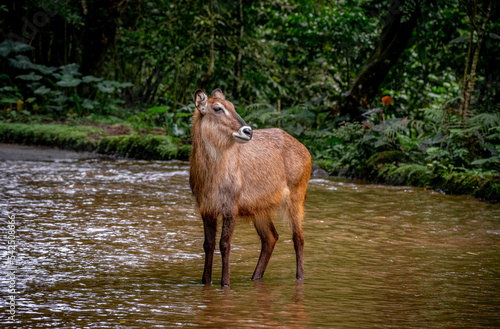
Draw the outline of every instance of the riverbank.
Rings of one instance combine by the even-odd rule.
[[[190,145],[183,144],[171,136],[150,134],[140,135],[109,135],[110,133],[123,131],[123,129],[106,129],[107,127],[96,127],[85,125],[77,125],[73,126],[58,124],[29,124],[0,122],[0,143],[13,143],[25,145],[58,147],[63,150],[83,151],[98,154],[148,160],[169,160],[173,159],[188,160],[191,149]],[[448,168],[432,167],[420,164],[404,163],[404,159],[392,154],[384,157],[375,156],[367,162],[366,167],[362,170],[354,171],[332,170],[331,162],[323,160],[315,161],[318,166],[327,171],[332,175],[363,179],[367,181],[396,185],[407,185],[439,190],[445,193],[470,195],[486,201],[500,203],[500,175],[492,172],[462,168]]]
[[[170,136],[149,134],[143,135],[116,135],[112,136],[108,135],[107,129],[84,125],[40,124],[6,123],[0,121],[0,143],[12,143],[26,145],[57,147],[66,150],[94,152],[101,154],[113,156],[120,156],[139,159],[154,160],[169,160],[173,159],[188,160],[191,147],[190,145],[183,145]]]
[[[381,152],[371,157],[366,163],[366,166],[361,170],[345,170],[331,169],[332,165],[330,161],[320,160],[316,162],[320,167],[326,169],[330,175],[344,177],[362,179],[369,182],[380,183],[398,186],[414,186],[429,189],[439,190],[443,193],[457,195],[470,195],[485,201],[496,203],[500,203],[500,174],[494,172],[477,169],[439,167],[412,163],[405,163],[399,160],[403,159],[386,159],[380,162],[374,160]]]
[[[0,161],[61,161],[59,160],[67,161],[87,159],[100,158],[99,154],[82,151],[77,152],[77,151],[64,150],[54,147],[32,146],[13,144],[4,144],[0,143]]]

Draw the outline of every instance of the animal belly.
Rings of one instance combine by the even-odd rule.
[[[242,216],[254,216],[257,214],[262,213],[273,212],[280,208],[282,205],[289,192],[287,187],[276,189],[270,191],[262,190],[256,191],[252,191],[252,193],[242,193],[240,200],[239,207],[239,214]]]

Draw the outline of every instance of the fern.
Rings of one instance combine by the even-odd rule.
[[[484,133],[488,132],[492,128],[496,128],[500,127],[500,113],[481,113],[474,116],[467,120],[468,124],[476,131],[480,131]]]

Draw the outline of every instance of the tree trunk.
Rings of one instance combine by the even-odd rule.
[[[468,55],[463,81],[462,97],[463,97],[460,107],[460,114],[465,118],[469,110],[475,83],[476,70],[482,43],[484,37],[487,24],[491,16],[492,6],[492,1],[490,0],[481,25],[478,30],[478,39],[469,72],[468,62],[472,48],[472,42],[476,24],[475,20],[478,6],[477,1],[474,2],[474,14],[471,18],[471,34],[469,46]]]
[[[469,67],[470,59],[472,54],[474,34],[475,34],[475,19],[477,12],[477,3],[474,3],[474,9],[472,14],[473,15],[468,18],[471,20],[471,27],[469,41],[467,56],[466,58],[464,74],[462,82],[462,89],[461,93],[462,99],[459,109],[459,113],[462,115],[465,102],[464,101],[466,97],[465,96],[466,91],[469,72]]]
[[[82,39],[82,61],[81,70],[84,75],[91,75],[100,76],[101,74],[107,51],[109,46],[113,45],[120,18],[129,1],[127,0],[95,0],[91,1],[85,1],[85,6],[83,9],[85,26]]]
[[[373,100],[389,71],[396,63],[404,51],[408,42],[417,24],[417,21],[420,16],[420,1],[417,1],[414,10],[404,22],[401,21],[403,16],[400,6],[404,6],[406,1],[402,1],[392,3],[388,14],[387,22],[382,31],[379,40],[375,49],[357,76],[346,98],[345,104],[341,109],[341,115],[349,115],[351,120],[361,120],[362,108],[367,108]]]
[[[238,15],[239,33],[239,37],[237,47],[237,53],[235,67],[236,86],[236,90],[234,96],[237,100],[240,94],[242,85],[241,79],[242,67],[241,69],[242,55],[242,51],[243,43],[242,41],[244,34],[243,11],[242,0],[238,0]]]
[[[211,20],[210,31],[210,50],[209,55],[210,57],[209,62],[209,66],[207,71],[201,82],[201,86],[199,87],[204,90],[213,73],[214,67],[214,47],[215,37],[214,26],[215,22],[214,21],[213,0],[209,0],[209,7]]]

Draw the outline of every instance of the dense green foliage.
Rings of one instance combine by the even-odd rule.
[[[22,82],[0,88],[1,102],[5,104],[16,104],[18,111],[8,111],[7,117],[15,121],[27,121],[32,114],[45,115],[52,119],[79,117],[92,113],[99,114],[108,114],[122,110],[120,105],[126,103],[121,99],[117,97],[123,88],[132,86],[132,84],[106,80],[89,75],[82,77],[77,64],[71,64],[58,67],[51,67],[32,63],[27,56],[18,54],[13,58],[7,58],[11,66],[19,71],[15,78]],[[15,55],[19,49],[28,50],[23,44],[7,40],[0,44],[0,49],[5,55],[10,47]],[[89,93],[90,97],[81,97],[82,89]]]
[[[209,90],[220,87],[247,122],[257,129],[279,126],[306,144],[316,162],[333,173],[401,184],[436,185],[438,180],[463,181],[473,177],[493,183],[500,181],[500,64],[499,7],[495,1],[484,0],[458,1],[430,0],[313,2],[307,1],[209,2],[152,0],[148,1],[89,0],[58,5],[56,1],[26,1],[0,6],[1,32],[6,40],[0,43],[0,116],[7,122],[35,122],[58,121],[71,122],[118,120],[132,129],[132,137],[106,137],[99,148],[131,156],[140,147],[148,154],[140,157],[155,158],[152,153],[159,152],[161,158],[186,157],[186,150],[171,152],[168,145],[182,146],[190,143],[190,118],[193,110],[192,93],[199,87]],[[346,96],[379,51],[383,51],[390,21],[396,18],[402,23],[418,17],[416,26],[408,30],[412,36],[384,76],[375,97],[365,99],[358,109],[363,116],[346,115]],[[141,135],[159,131],[167,136],[145,137]],[[48,19],[40,22],[43,12]],[[480,196],[485,193],[466,192]]]

